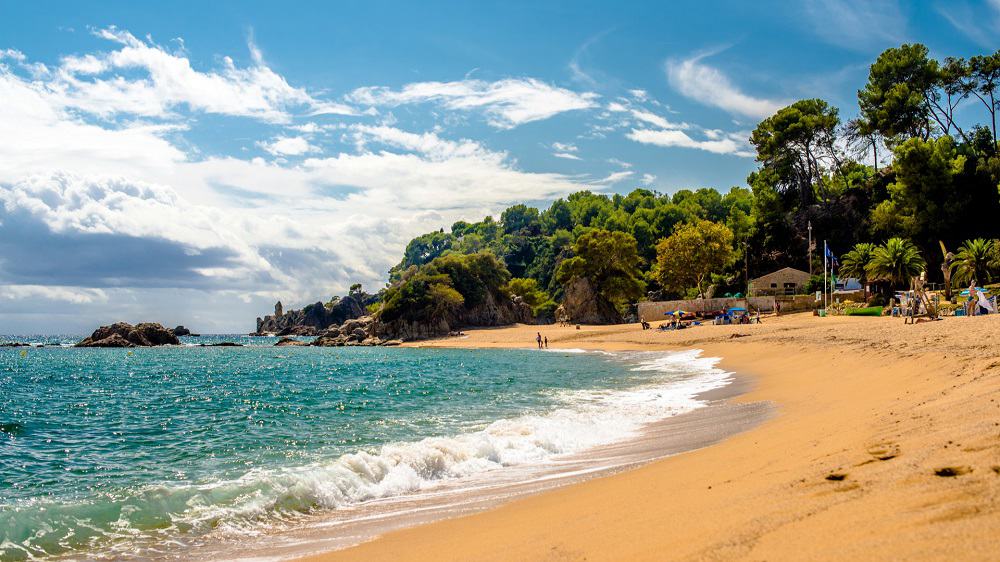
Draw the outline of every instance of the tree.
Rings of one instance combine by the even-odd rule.
[[[864,88],[857,93],[862,117],[879,132],[894,143],[910,138],[920,138],[925,140],[930,137],[933,125],[931,114],[935,85],[939,79],[938,63],[928,58],[928,50],[923,44],[905,44],[897,48],[891,48],[884,51],[870,67],[869,78]]]
[[[1000,82],[1000,50],[990,55],[972,57],[969,62],[968,79],[966,83],[967,91],[979,99],[986,108],[991,120],[991,124],[993,143],[997,143],[997,130],[996,115],[1000,102],[996,95],[997,87]]]
[[[822,188],[821,181],[825,169],[839,167],[839,159],[834,146],[837,128],[839,124],[838,110],[819,99],[808,99],[799,101],[780,110],[774,115],[762,121],[753,131],[750,140],[757,152],[757,159],[761,164],[761,172],[774,181],[775,187],[782,191],[793,190],[797,192],[803,205],[808,205],[814,201],[816,188]]]
[[[668,238],[661,240],[657,247],[657,268],[660,284],[671,291],[682,292],[693,286],[697,287],[700,297],[705,298],[705,285],[712,273],[719,272],[731,263],[734,255],[732,231],[724,225],[703,220],[679,226]]]
[[[919,275],[924,269],[925,263],[916,246],[910,241],[895,237],[887,240],[885,244],[879,246],[874,250],[872,258],[866,269],[870,279],[888,283],[891,288],[899,288],[907,286],[911,278]]]
[[[953,278],[956,282],[961,283],[976,281],[980,283],[991,282],[991,272],[994,267],[995,253],[994,240],[978,238],[965,241],[960,247],[951,265],[953,272]]]
[[[850,251],[843,255],[840,264],[840,272],[842,276],[854,277],[858,279],[865,289],[865,296],[867,299],[868,267],[874,256],[876,245],[871,243],[857,243]]]
[[[932,252],[935,257],[939,239],[950,243],[980,235],[994,236],[997,232],[996,216],[1000,211],[1000,200],[997,195],[997,182],[980,164],[982,158],[968,145],[955,143],[951,137],[944,136],[933,140],[910,139],[895,148],[895,181],[888,186],[890,199],[875,210],[872,216],[873,225],[877,231],[892,235],[900,235],[915,241],[924,252]]]
[[[844,127],[844,137],[848,147],[853,151],[855,158],[863,158],[866,153],[870,150],[873,158],[873,166],[877,173],[879,167],[878,152],[878,146],[884,142],[880,133],[871,122],[863,117],[858,117],[847,122]]]
[[[549,295],[540,288],[537,280],[529,278],[512,278],[502,289],[507,293],[521,297],[527,304],[534,308],[544,303],[549,300]]]
[[[541,226],[538,209],[521,204],[506,209],[501,215],[501,222],[503,226],[503,231],[507,234],[520,233],[528,235],[537,235],[540,231]]]
[[[574,256],[563,261],[557,269],[556,280],[564,286],[576,278],[586,278],[598,293],[609,302],[620,308],[640,298],[645,290],[645,285],[642,279],[641,263],[635,239],[629,234],[622,232],[613,232],[601,229],[593,229],[579,236],[573,246]]]

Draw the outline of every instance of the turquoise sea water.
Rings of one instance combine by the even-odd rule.
[[[726,384],[727,375],[696,354],[613,354],[523,350],[466,350],[378,348],[274,348],[272,339],[229,336],[184,341],[239,341],[248,347],[169,347],[144,349],[0,348],[0,561],[75,555],[85,559],[151,556],[168,548],[183,550],[204,541],[244,540],[265,529],[294,524],[298,517],[380,498],[407,494],[490,470],[546,461],[554,456],[626,438],[648,422],[697,407],[696,393]]]

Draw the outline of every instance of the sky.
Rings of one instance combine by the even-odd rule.
[[[0,2],[0,334],[83,333],[115,321],[154,321],[207,333],[249,332],[279,298],[289,309],[344,293],[354,281],[377,291],[411,237],[464,220],[475,221],[522,201],[539,207],[579,189],[621,194],[642,187],[670,194],[680,189],[742,185],[755,163],[747,138],[757,122],[796,99],[822,97],[851,117],[869,65],[882,50],[906,42],[923,42],[935,57],[970,56],[1000,48],[1000,0],[923,2],[808,0],[797,2],[248,2]]]

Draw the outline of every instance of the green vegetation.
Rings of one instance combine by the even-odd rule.
[[[590,230],[578,237],[573,247],[574,256],[562,261],[557,270],[556,278],[559,283],[565,285],[577,278],[587,279],[601,296],[621,309],[642,296],[645,287],[640,266],[642,261],[639,257],[635,238],[627,233],[596,229]]]
[[[886,282],[891,289],[906,288],[911,278],[918,276],[925,267],[925,263],[915,245],[909,241],[899,238],[890,238],[886,243],[874,249],[871,260],[866,267],[867,274],[871,280]]]
[[[662,240],[657,246],[657,268],[655,272],[662,286],[668,289],[681,292],[692,286],[696,287],[701,298],[705,298],[706,284],[713,272],[722,271],[731,263],[734,254],[732,231],[724,225],[705,220],[699,220],[695,222],[679,225],[669,237]]]
[[[960,284],[973,281],[984,284],[992,281],[992,273],[997,267],[997,250],[995,241],[981,238],[967,241],[960,247],[951,266],[953,270],[953,279]]]
[[[397,281],[387,288],[383,295],[383,303],[379,311],[379,318],[386,322],[401,320],[429,322],[452,318],[463,307],[473,307],[483,303],[490,297],[497,299],[506,298],[501,289],[510,279],[510,275],[503,263],[488,251],[465,255],[454,254],[438,257],[421,267],[414,265],[402,272]]]
[[[712,188],[682,189],[670,196],[641,188],[624,195],[581,191],[556,200],[545,210],[517,204],[502,212],[498,221],[491,217],[472,223],[460,221],[450,227],[416,237],[407,247],[402,261],[390,271],[392,283],[383,296],[382,317],[447,313],[457,307],[474,305],[484,292],[520,296],[541,314],[549,314],[562,298],[565,284],[585,277],[602,296],[621,308],[648,295],[664,298],[746,291],[744,279],[789,266],[808,271],[807,226],[812,225],[814,240],[826,240],[833,251],[846,251],[839,274],[880,283],[884,289],[905,288],[910,279],[925,270],[931,283],[951,278],[988,280],[1000,267],[1000,160],[996,133],[997,86],[1000,81],[1000,52],[968,59],[933,60],[923,45],[913,44],[885,50],[871,66],[868,81],[858,93],[857,117],[842,124],[839,109],[820,99],[799,100],[759,123],[750,136],[760,166],[746,178],[749,187],[732,187],[724,194]],[[823,252],[813,252],[813,272],[822,268]],[[961,247],[953,262],[945,249]]]

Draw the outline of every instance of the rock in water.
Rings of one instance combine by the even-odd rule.
[[[77,347],[147,347],[165,345],[176,345],[180,343],[176,335],[170,330],[157,323],[141,323],[135,326],[124,322],[120,322],[109,326],[103,326],[99,328],[89,337],[76,344]]]
[[[310,343],[289,337],[284,337],[274,344],[276,346],[308,346]]]
[[[191,335],[191,331],[182,325],[179,325],[173,329],[173,334],[178,337],[183,336],[187,336]]]

